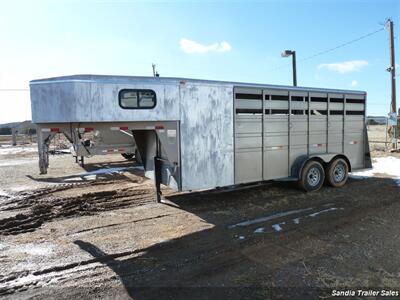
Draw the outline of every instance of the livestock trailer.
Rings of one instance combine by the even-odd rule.
[[[48,166],[48,144],[55,133],[60,132],[69,137],[84,129],[123,131],[132,135],[144,166],[145,176],[155,180],[158,192],[161,183],[179,191],[206,189],[276,179],[298,180],[301,187],[308,191],[318,190],[324,182],[334,186],[342,186],[347,180],[348,172],[371,167],[371,162],[365,122],[366,102],[366,92],[356,91],[203,80],[179,78],[84,75],[74,75],[30,81],[32,121],[38,125],[39,164],[41,173],[46,173]]]

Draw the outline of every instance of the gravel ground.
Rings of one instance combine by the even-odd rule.
[[[400,261],[395,258],[400,255],[399,182],[396,171],[362,174],[350,179],[345,187],[338,189],[326,187],[315,193],[302,193],[291,183],[270,182],[249,188],[178,194],[164,188],[168,204],[156,204],[152,182],[144,178],[140,167],[115,155],[89,158],[84,169],[75,163],[69,155],[51,156],[49,173],[45,176],[38,176],[36,151],[31,146],[14,148],[0,148],[0,297],[15,299],[132,299],[222,299],[265,299],[272,298],[305,299],[331,296],[333,289],[359,288],[397,291],[400,286]],[[391,156],[394,164],[400,160],[397,153],[380,152],[371,145],[375,157]]]

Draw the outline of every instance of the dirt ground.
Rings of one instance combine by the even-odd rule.
[[[0,152],[0,296],[9,299],[252,299],[286,298],[291,299],[325,298],[331,296],[332,290],[363,289],[391,290],[400,292],[400,217],[400,178],[381,172],[372,176],[353,176],[345,187],[338,189],[326,187],[315,193],[300,192],[293,183],[272,182],[231,190],[227,189],[180,194],[164,188],[168,203],[156,204],[153,183],[144,177],[140,166],[117,155],[88,158],[84,169],[68,154],[51,156],[49,174],[38,176],[37,153],[33,144],[7,148],[3,140]],[[371,144],[374,158],[393,156],[393,161],[400,158],[400,154],[384,152],[379,143]],[[370,126],[371,136],[384,141],[384,132],[380,126]]]

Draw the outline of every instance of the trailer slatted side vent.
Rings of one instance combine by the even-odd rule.
[[[240,93],[236,94],[236,99],[247,99],[258,100],[262,100],[262,95],[243,93]]]
[[[338,153],[345,153],[356,167],[363,167],[362,157],[364,139],[361,128],[364,124],[365,106],[365,97],[351,95],[322,93],[310,91],[301,92],[297,91],[236,88],[235,99],[236,112],[235,117],[235,183],[291,177],[291,167],[296,159],[302,155],[308,155]]]

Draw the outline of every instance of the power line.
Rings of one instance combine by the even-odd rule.
[[[337,46],[320,52],[300,60],[298,61],[303,61],[308,60],[321,55],[331,52],[335,50],[346,46],[361,40],[373,35],[385,29],[383,26],[382,28],[373,32],[367,34],[355,39],[345,43],[341,44]]]
[[[354,43],[371,36],[376,34],[386,29],[383,26],[382,28],[361,36],[357,38],[347,42],[340,44],[337,46],[321,51],[309,56],[298,60],[298,62],[302,62],[330,52],[349,45]],[[277,68],[269,70],[269,71],[273,71],[281,69],[290,66],[290,64],[286,64],[284,65],[278,66]]]

